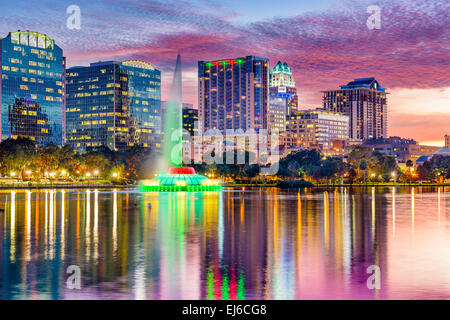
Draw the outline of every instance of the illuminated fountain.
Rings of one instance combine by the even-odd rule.
[[[171,92],[170,99],[165,112],[165,121],[163,141],[163,155],[159,170],[165,173],[152,180],[144,180],[140,182],[140,190],[144,192],[173,191],[218,191],[222,189],[219,180],[211,180],[203,176],[196,173],[194,168],[188,167],[182,167],[182,140],[183,136],[182,111],[182,83],[181,60],[180,55],[178,55],[176,65]]]

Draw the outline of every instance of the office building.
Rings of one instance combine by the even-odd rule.
[[[198,110],[188,106],[183,105],[183,111],[182,109],[183,117],[183,129],[187,130],[190,134],[191,136],[194,135],[197,130],[196,125],[198,126]]]
[[[111,61],[105,62],[91,63],[89,67],[73,67],[67,70],[67,110],[66,114],[67,128],[67,140],[76,150],[85,150],[91,147],[106,146],[112,150],[125,150],[135,146],[139,146],[159,150],[161,145],[161,119],[160,115],[161,103],[161,73],[153,66],[145,62],[132,60],[132,61],[117,62]]]
[[[0,129],[2,141],[9,138],[28,137],[33,140],[39,145],[53,144],[60,145],[64,143],[65,130],[64,123],[65,95],[64,81],[65,73],[65,60],[62,49],[55,44],[54,40],[43,34],[30,31],[18,31],[9,33],[6,37],[0,40],[0,100],[1,114]]]
[[[387,138],[387,94],[386,89],[381,87],[375,78],[360,78],[350,82],[346,85],[342,86],[340,90],[331,90],[323,92],[323,106],[325,110],[344,114],[350,117],[350,130],[349,134],[351,139],[359,140],[383,138]]]
[[[198,61],[199,98],[199,116],[202,131],[218,128],[224,135],[227,130],[241,130],[246,131],[253,129],[257,132],[261,129],[267,129],[267,114],[269,102],[269,59],[252,56],[239,58],[213,61]]]
[[[295,80],[291,69],[287,63],[282,63],[279,61],[274,68],[270,70],[270,94],[278,97],[279,98],[285,98],[287,102],[285,114],[289,115],[298,111],[299,111],[298,102],[298,98]]]
[[[286,126],[286,133],[281,138],[281,143],[286,148],[316,149],[326,155],[340,155],[344,153],[345,147],[349,139],[348,135],[349,129],[349,120],[348,116],[340,114],[317,109],[298,112],[287,117]]]
[[[413,139],[406,139],[398,137],[391,137],[387,138],[372,139],[365,140],[360,147],[369,149],[373,151],[377,151],[384,154],[396,156],[395,157],[399,165],[406,165],[407,160],[411,160],[415,164],[418,159],[424,156],[429,157],[433,155],[440,149],[439,147],[420,145]]]
[[[445,148],[450,148],[450,135],[445,135]]]
[[[268,119],[268,127],[271,132],[275,130],[279,132],[284,132],[286,129],[286,113],[288,106],[288,99],[284,97],[278,96],[280,95],[270,94],[269,98]]]

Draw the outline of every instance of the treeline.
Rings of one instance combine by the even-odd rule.
[[[356,148],[349,155],[345,162],[342,158],[324,157],[315,150],[304,150],[290,154],[279,161],[278,172],[276,176],[260,177],[262,167],[257,164],[248,165],[256,158],[253,153],[245,152],[245,164],[237,164],[237,154],[235,154],[235,164],[217,164],[209,165],[203,164],[194,166],[199,173],[221,178],[228,182],[247,183],[256,181],[261,182],[271,180],[297,181],[304,180],[316,183],[339,183],[396,182],[405,183],[422,181],[429,182],[437,182],[441,183],[450,178],[450,157],[436,156],[417,168],[413,167],[412,161],[408,161],[405,166],[399,167],[394,156],[383,154],[377,151],[373,151],[363,148]],[[225,162],[226,153],[222,155]]]
[[[8,139],[0,143],[0,173],[2,177],[14,177],[25,180],[38,180],[42,179],[79,181],[96,178],[115,183],[132,183],[140,177],[145,175],[145,163],[151,156],[150,152],[146,149],[138,147],[123,152],[113,151],[105,147],[95,148],[82,153],[76,151],[68,145],[62,147],[50,144],[39,148],[32,139],[20,137],[16,139]]]

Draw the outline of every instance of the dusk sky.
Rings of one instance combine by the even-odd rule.
[[[162,98],[167,99],[177,52],[181,52],[183,63],[184,101],[197,105],[197,61],[239,57],[253,55],[270,58],[271,68],[280,60],[289,64],[294,71],[301,106],[305,108],[321,107],[321,90],[334,89],[356,78],[374,76],[388,91],[389,125],[388,134],[417,139],[423,143],[443,146],[443,134],[450,134],[450,30],[450,2],[446,0],[362,0],[317,0],[313,1],[291,0],[221,0],[162,1],[94,0],[47,1],[0,0],[0,37],[6,36],[10,31],[31,30],[47,34],[63,49],[69,66],[84,65],[97,61],[137,59],[149,62],[162,71]],[[369,15],[366,10],[369,5],[378,5],[381,9],[381,30],[369,30],[365,24]],[[68,30],[66,8],[74,4],[81,8],[81,30]]]

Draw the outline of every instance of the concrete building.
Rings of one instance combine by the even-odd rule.
[[[325,110],[344,114],[348,116],[350,120],[350,126],[349,137],[354,140],[363,140],[370,139],[387,138],[387,94],[386,89],[381,87],[375,78],[360,78],[350,82],[346,85],[341,86],[341,89],[335,90],[323,91],[323,106]]]
[[[450,135],[445,135],[445,148],[450,148]]]
[[[384,154],[391,155],[395,156],[398,164],[401,165],[405,165],[408,160],[411,160],[416,166],[416,161],[423,156],[429,157],[433,155],[434,153],[440,149],[439,147],[419,145],[415,140],[410,139],[406,139],[398,137],[390,137],[383,139],[377,139],[365,140],[361,146],[361,147],[370,149],[373,151],[377,151]]]
[[[288,104],[288,99],[284,97],[278,95],[270,94],[269,100],[268,117],[268,128],[270,132],[277,130],[278,132],[282,132],[286,131],[286,119]]]
[[[286,124],[286,133],[280,137],[281,143],[285,149],[293,148],[316,149],[326,155],[340,155],[344,154],[346,144],[349,139],[348,135],[349,129],[349,120],[348,116],[337,113],[330,112],[322,110],[307,110],[288,116]]]

